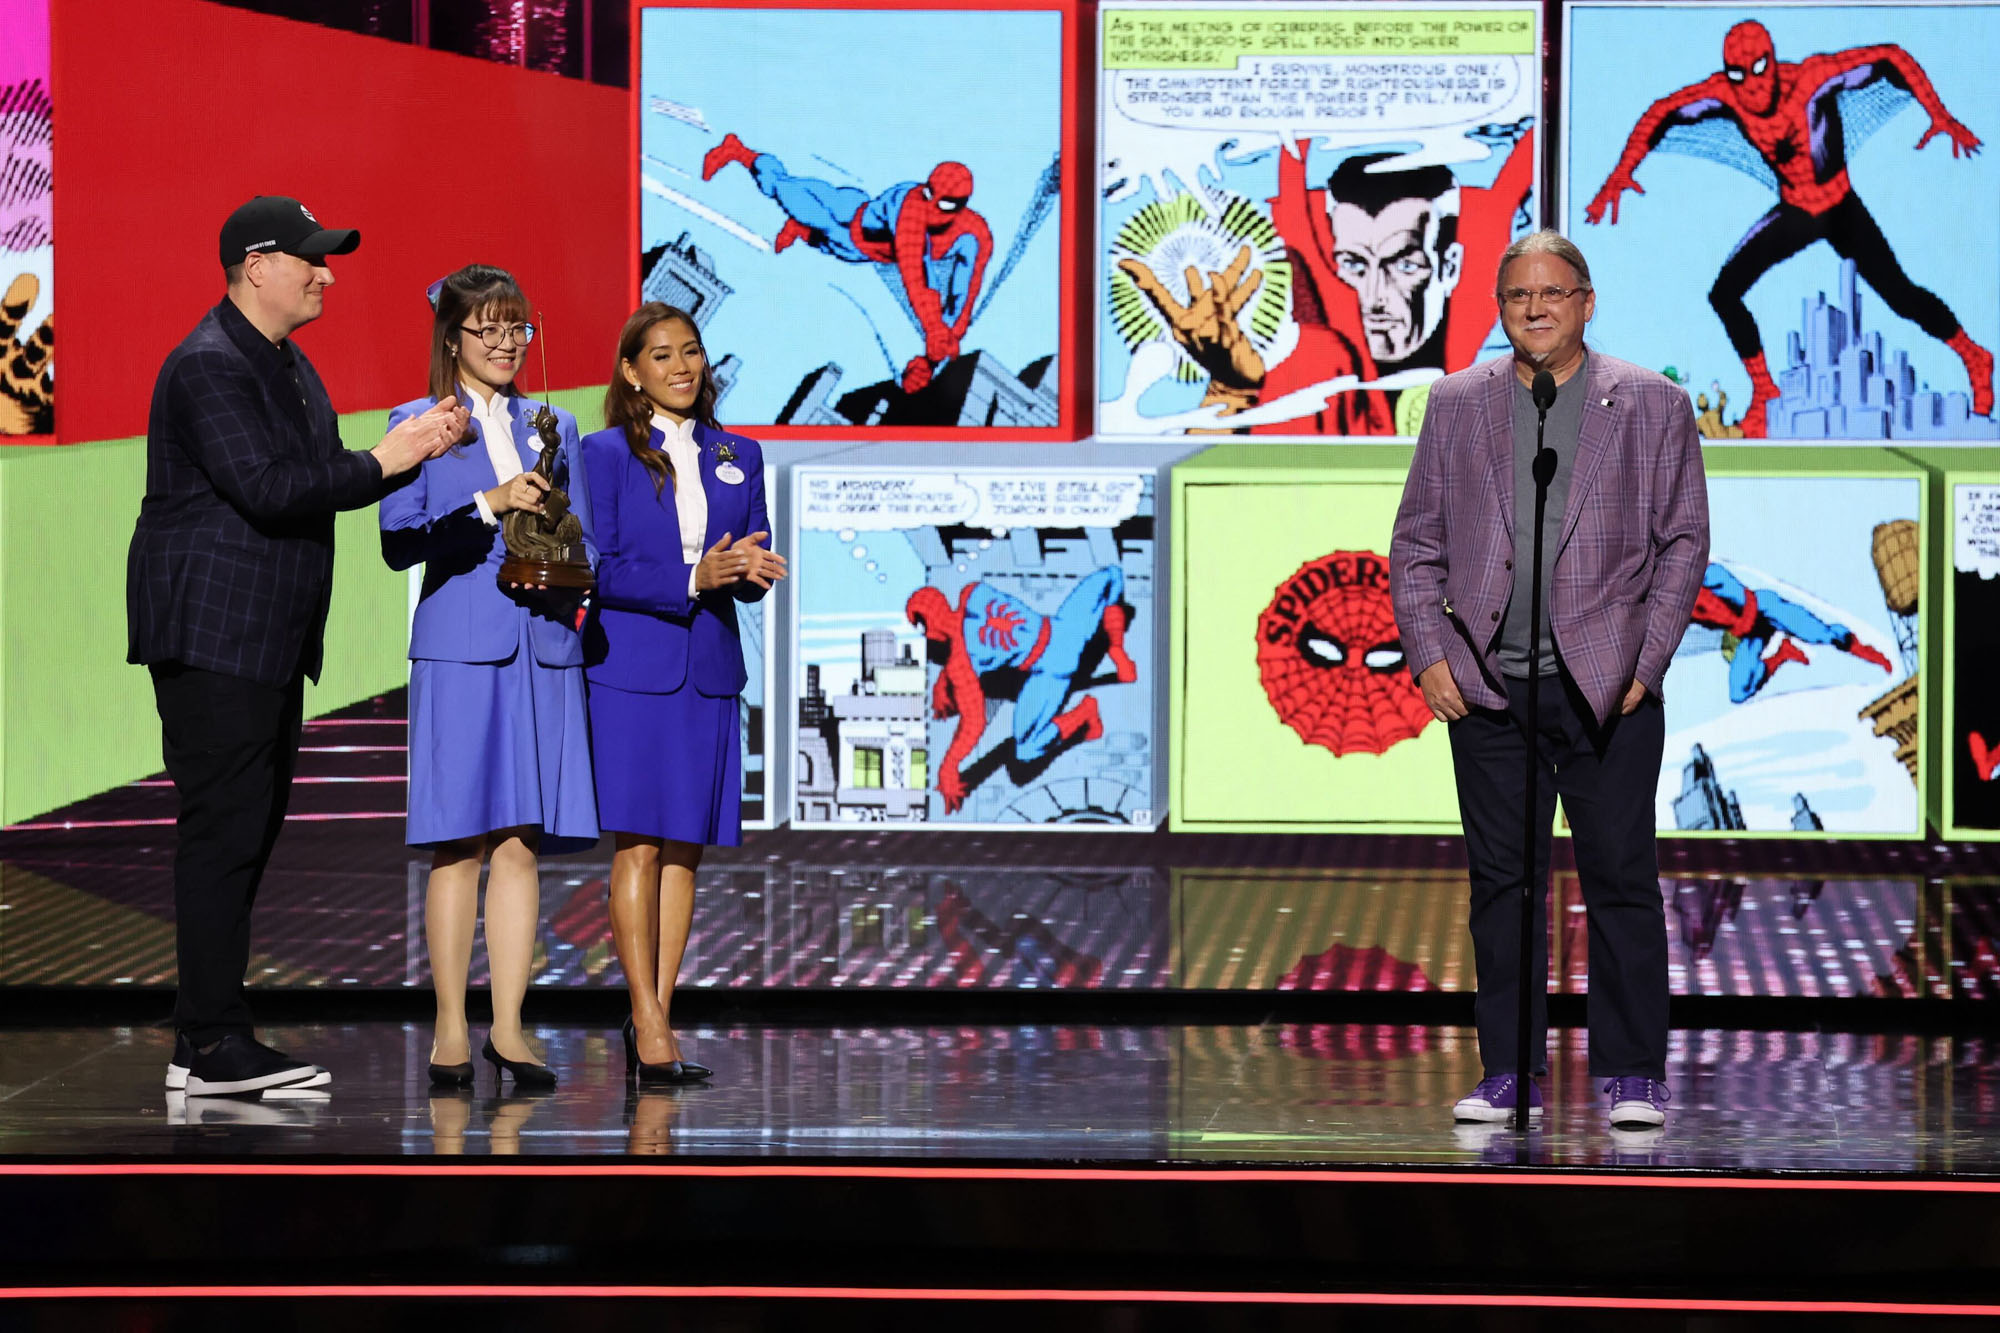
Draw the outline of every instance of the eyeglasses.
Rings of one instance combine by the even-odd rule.
[[[536,330],[532,323],[519,323],[510,325],[489,324],[474,328],[470,326],[459,326],[463,332],[476,335],[487,349],[497,349],[510,334],[517,346],[525,347],[533,342]]]
[[[1587,288],[1566,288],[1553,285],[1535,289],[1512,287],[1501,290],[1498,296],[1509,305],[1524,305],[1533,297],[1539,296],[1546,305],[1558,305],[1590,289]]]

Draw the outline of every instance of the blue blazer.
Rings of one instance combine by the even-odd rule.
[[[549,608],[509,596],[498,584],[498,570],[506,555],[501,530],[482,520],[472,496],[500,484],[475,418],[470,442],[422,465],[415,481],[385,498],[379,508],[383,556],[390,566],[400,570],[424,563],[423,583],[412,629],[409,658],[463,662],[497,662],[509,658],[519,645],[521,621],[526,617],[535,660],[548,667],[582,666],[582,642],[573,622],[558,618]],[[581,469],[570,466],[578,451],[578,429],[573,415],[555,408],[563,447],[556,459],[554,484],[568,493],[595,564],[591,508]],[[528,423],[538,403],[520,395],[510,399],[514,441],[525,469],[533,469],[540,457],[540,441]],[[391,427],[430,408],[436,400],[428,397],[397,406],[388,418]]]
[[[703,696],[722,698],[740,695],[747,678],[738,630],[736,602],[761,600],[766,590],[745,581],[734,590],[688,595],[691,566],[684,561],[673,486],[656,493],[652,476],[632,454],[622,428],[609,428],[583,437],[582,456],[591,496],[599,561],[593,614],[585,629],[587,677],[592,682],[641,693],[672,693],[688,682]],[[701,480],[708,504],[704,550],[727,532],[734,540],[752,532],[770,532],[760,445],[745,437],[697,425]],[[732,450],[741,481],[731,482],[716,475],[723,445]],[[663,436],[656,428],[649,439],[657,449]]]

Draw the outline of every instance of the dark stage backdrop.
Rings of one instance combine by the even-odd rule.
[[[624,90],[194,0],[53,0],[54,81],[60,116],[55,168],[68,187],[56,200],[58,321],[65,346],[84,349],[66,363],[57,436],[70,444],[142,434],[154,368],[223,288],[215,237],[228,211],[256,193],[294,194],[329,225],[361,228],[362,248],[338,262],[326,316],[299,338],[344,410],[385,407],[423,392],[426,285],[462,263],[479,260],[510,267],[542,307],[550,382],[560,388],[604,381],[612,338],[628,308],[628,108]],[[541,387],[538,362],[523,377],[530,389]]]

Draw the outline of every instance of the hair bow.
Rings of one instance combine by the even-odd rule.
[[[441,278],[429,284],[426,290],[426,295],[429,303],[434,311],[438,308],[440,293],[447,278]]]

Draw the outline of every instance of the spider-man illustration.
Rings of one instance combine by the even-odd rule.
[[[1990,782],[2000,778],[2000,745],[1991,745],[1979,731],[1970,731],[1968,735],[1970,753],[1979,781]]]
[[[1083,576],[1054,613],[1046,616],[1013,596],[982,582],[965,585],[955,610],[941,590],[926,585],[911,594],[905,606],[909,622],[923,630],[940,671],[933,692],[933,715],[960,721],[937,772],[937,786],[948,814],[959,810],[969,790],[961,770],[983,734],[987,719],[986,698],[1017,683],[1012,714],[1013,763],[1030,766],[1059,752],[1057,747],[1101,738],[1103,727],[1096,698],[1086,693],[1072,709],[1062,710],[1070,695],[1094,682],[1078,679],[1087,649],[1102,629],[1118,683],[1133,683],[1139,674],[1123,643],[1130,616],[1123,603],[1123,571],[1113,564]]]
[[[1888,657],[1859,639],[1847,626],[1829,623],[1772,590],[1751,590],[1721,563],[1709,563],[1690,618],[1693,624],[1721,630],[1736,641],[1730,664],[1730,696],[1733,703],[1742,703],[1757,695],[1777,669],[1787,663],[1809,664],[1810,659],[1797,644],[1826,644],[1887,671],[1893,670]],[[1766,656],[1766,648],[1776,639],[1777,647]]]
[[[1337,756],[1352,753],[1379,754],[1419,733],[1434,718],[1407,666],[1391,604],[1388,559],[1376,553],[1342,551],[1308,562],[1279,587],[1258,621],[1258,665],[1267,696],[1280,717],[1306,744],[1323,746]]]
[[[793,174],[772,154],[754,152],[732,132],[704,156],[701,179],[707,180],[732,162],[749,170],[759,190],[778,204],[787,217],[772,246],[780,253],[798,240],[844,263],[882,265],[896,276],[891,284],[924,337],[924,351],[905,366],[902,388],[912,394],[927,385],[942,364],[957,355],[971,319],[993,243],[986,220],[969,207],[974,178],[967,166],[950,160],[936,165],[923,182],[904,181],[871,198],[864,190]]]
[[[1955,156],[1977,152],[1982,141],[1948,113],[1921,66],[1899,46],[1883,44],[1809,56],[1797,64],[1777,61],[1771,37],[1760,23],[1745,20],[1732,27],[1724,40],[1724,70],[1657,100],[1639,119],[1617,164],[1585,212],[1588,223],[1617,222],[1620,196],[1625,190],[1644,193],[1631,174],[1652,149],[1677,128],[1722,118],[1733,122],[1775,176],[1780,201],[1751,227],[1724,264],[1708,296],[1752,382],[1752,401],[1740,425],[1746,438],[1766,436],[1768,403],[1780,395],[1767,365],[1760,334],[1743,297],[1763,274],[1820,239],[1857,266],[1857,271],[1893,310],[1948,346],[1962,359],[1970,381],[1973,415],[1986,416],[1993,411],[1993,356],[1971,338],[1941,298],[1910,280],[1850,181],[1840,97],[1883,81],[1914,96],[1931,119],[1916,149],[1943,133]]]

